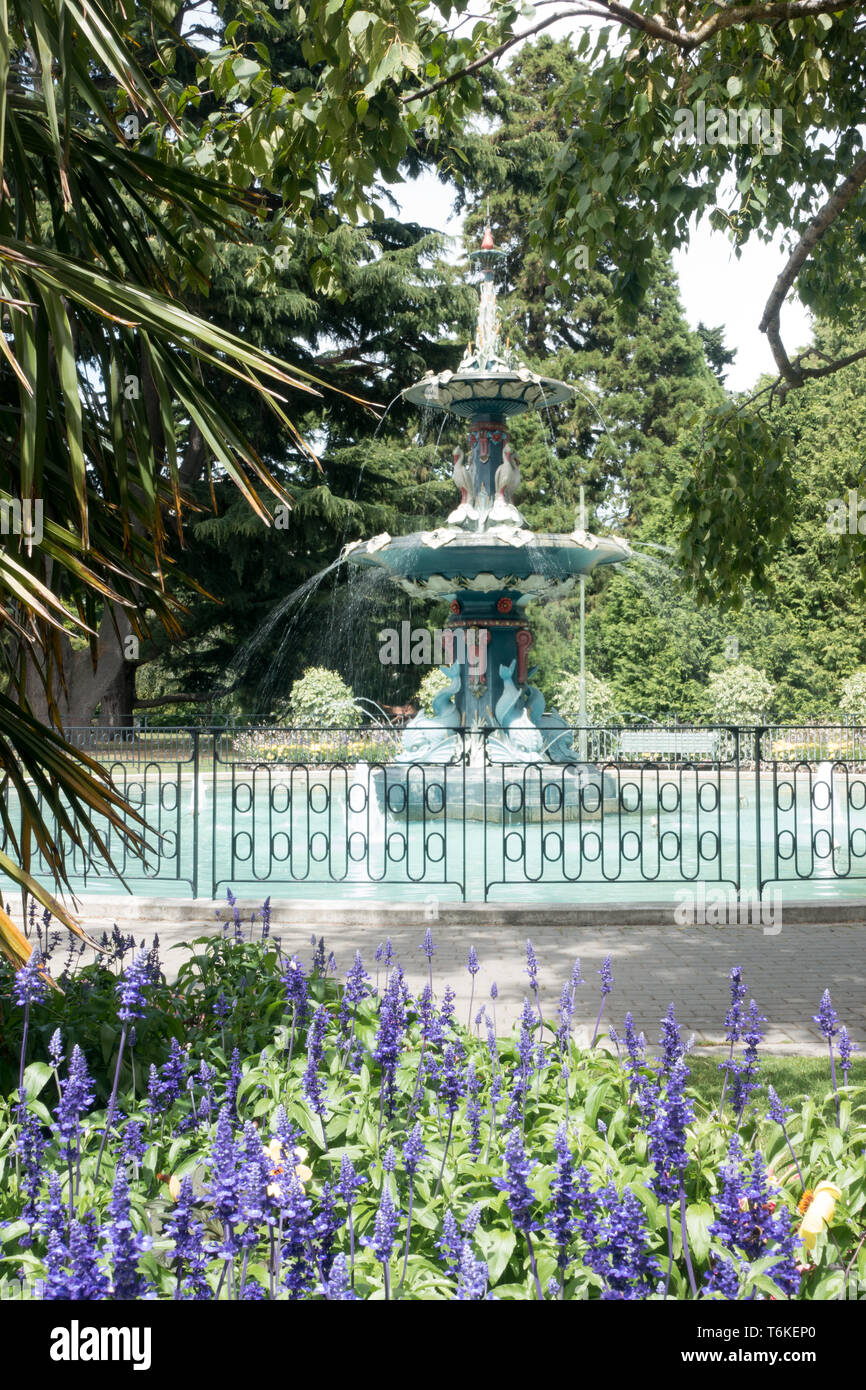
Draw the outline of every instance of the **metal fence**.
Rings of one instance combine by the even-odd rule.
[[[533,899],[546,887],[589,889],[594,885],[720,885],[761,894],[768,885],[822,880],[825,889],[866,878],[866,727],[862,726],[676,726],[570,729],[579,764],[495,761],[497,751],[484,732],[465,735],[468,761],[443,764],[401,761],[401,731],[369,725],[355,729],[227,728],[78,729],[66,731],[71,740],[109,770],[114,786],[147,821],[145,854],[133,856],[116,830],[104,834],[116,868],[134,892],[171,890],[214,898],[228,887],[286,895],[441,896],[467,900]],[[72,882],[81,890],[116,879],[91,844],[90,854],[66,844]]]

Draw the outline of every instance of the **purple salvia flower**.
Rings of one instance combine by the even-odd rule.
[[[829,1044],[839,1029],[839,1020],[838,1015],[832,1005],[830,991],[826,989],[822,996],[818,1012],[812,1019],[818,1024],[821,1033]]]
[[[13,974],[12,987],[12,998],[16,1005],[23,1008],[43,1001],[48,990],[48,984],[46,979],[42,954],[38,947],[34,947],[26,964]]]
[[[323,1277],[327,1279],[334,1257],[333,1245],[335,1236],[343,1223],[343,1219],[337,1215],[335,1190],[328,1181],[323,1183],[318,1205],[318,1210],[312,1224],[314,1249],[317,1265]]]
[[[538,964],[532,941],[528,938],[526,941],[526,964],[525,971],[528,976],[531,990],[537,995],[538,991]]]
[[[172,1262],[175,1266],[176,1280],[174,1297],[200,1301],[212,1299],[212,1293],[204,1277],[208,1257],[204,1248],[204,1229],[202,1223],[195,1218],[194,1209],[195,1201],[191,1179],[186,1175],[182,1180],[177,1200],[166,1220],[164,1231],[173,1240]]]
[[[557,1045],[561,1057],[565,1058],[568,1054],[571,1038],[571,1033],[574,1010],[574,993],[572,985],[567,982],[562,989],[559,1008],[559,1026],[557,1030]]]
[[[111,1257],[113,1299],[119,1301],[139,1300],[145,1297],[150,1289],[149,1283],[139,1272],[138,1265],[141,1254],[151,1246],[152,1242],[150,1237],[134,1231],[131,1219],[128,1181],[125,1164],[121,1163],[117,1166],[108,1213],[109,1219],[106,1226],[106,1247]]]
[[[474,946],[470,946],[469,951],[467,969],[471,977],[471,989],[468,1010],[468,1018],[471,1022],[473,1002],[474,1002],[475,978],[480,969],[475,948]]]
[[[13,975],[12,990],[13,1001],[24,1010],[24,1020],[20,1053],[18,1094],[20,1102],[24,1100],[24,1076],[31,1006],[44,1000],[48,985],[41,952],[38,948],[34,948],[27,963]]]
[[[611,992],[614,982],[614,978],[612,972],[612,959],[611,955],[607,955],[604,959],[600,968],[597,972],[601,978],[601,992],[602,996],[606,996]]]
[[[285,1270],[282,1282],[292,1301],[300,1301],[314,1284],[314,1268],[311,1258],[311,1250],[313,1235],[311,1215],[312,1207],[293,1168],[289,1168],[284,1178],[281,1208],[283,1239],[281,1255]]]
[[[29,1231],[18,1238],[18,1244],[27,1249],[32,1243],[33,1228],[40,1218],[39,1194],[42,1182],[42,1164],[46,1146],[41,1126],[36,1116],[22,1104],[17,1107],[19,1124],[16,1139],[16,1154],[19,1162],[21,1187],[26,1197],[25,1203],[20,1213],[20,1219],[28,1223]]]
[[[61,1083],[61,1097],[54,1112],[57,1123],[57,1129],[61,1142],[61,1157],[71,1164],[78,1158],[78,1138],[81,1118],[91,1106],[95,1097],[95,1085],[89,1074],[83,1053],[76,1043],[73,1047],[69,1060],[67,1076]]]
[[[59,1028],[54,1031],[48,1043],[48,1050],[50,1059],[55,1071],[58,1071],[64,1060],[64,1056],[61,1032]]]
[[[458,1224],[451,1210],[447,1209],[444,1216],[440,1237],[435,1243],[449,1277],[454,1277],[457,1273],[462,1242]]]
[[[338,1254],[334,1259],[328,1276],[324,1282],[322,1290],[325,1298],[330,1301],[352,1301],[357,1300],[357,1296],[351,1288],[348,1264],[344,1254]]]
[[[493,1179],[494,1185],[507,1193],[507,1199],[514,1227],[521,1232],[528,1233],[539,1228],[531,1213],[535,1203],[535,1195],[527,1180],[535,1164],[526,1155],[519,1129],[515,1126],[509,1133],[506,1143],[505,1154],[506,1177]]]
[[[469,1061],[467,1066],[465,1084],[465,1091],[467,1096],[466,1117],[469,1130],[469,1152],[476,1159],[480,1153],[481,1146],[480,1139],[480,1129],[483,1110],[479,1098],[480,1084],[474,1058]]]
[[[235,1047],[232,1052],[230,1061],[229,1072],[226,1082],[224,1102],[229,1108],[232,1116],[237,1117],[237,1097],[242,1075],[242,1068],[239,1049]]]
[[[764,1035],[761,1025],[767,1019],[759,1013],[756,1003],[752,1000],[747,1018],[742,1029],[742,1037],[745,1045],[742,1062],[734,1063],[732,1082],[732,1103],[735,1112],[740,1120],[751,1095],[760,1087],[757,1078],[759,1070],[758,1047]]]
[[[364,1238],[364,1242],[383,1266],[386,1299],[390,1298],[390,1261],[397,1234],[401,1214],[394,1204],[387,1183],[383,1188],[375,1219],[373,1236]]]
[[[858,1048],[851,1041],[847,1028],[843,1026],[840,1031],[839,1036],[838,1043],[840,1063],[844,1076],[844,1084],[848,1085],[848,1073],[851,1063],[851,1053]]]
[[[590,1043],[590,1047],[594,1046],[596,1042],[607,995],[611,992],[614,981],[611,964],[611,956],[607,955],[604,959],[601,967],[597,972],[601,977],[601,1002],[592,1038]]]
[[[604,1279],[606,1287],[602,1295],[602,1300],[643,1300],[652,1292],[661,1272],[657,1262],[647,1249],[647,1236],[643,1206],[628,1188],[620,1199],[611,1185],[602,1191],[601,1197],[606,1209],[602,1218],[599,1244],[596,1258],[591,1267]]]
[[[772,1086],[768,1086],[769,1109],[768,1113],[771,1120],[780,1126],[785,1128],[786,1116],[791,1113],[791,1108],[783,1105],[778,1095]]]
[[[576,1207],[579,1195],[575,1181],[574,1166],[568,1143],[567,1127],[563,1122],[557,1130],[554,1142],[556,1157],[556,1174],[551,1185],[551,1210],[546,1222],[547,1228],[557,1247],[557,1266],[563,1277],[569,1263],[568,1247],[577,1228]]]
[[[520,1131],[516,1126],[509,1133],[505,1149],[506,1177],[493,1179],[494,1185],[505,1191],[514,1227],[526,1237],[534,1283],[539,1301],[543,1298],[536,1265],[531,1233],[539,1227],[532,1217],[532,1209],[535,1203],[535,1195],[527,1180],[534,1166],[525,1153]]]
[[[738,1297],[739,1272],[756,1261],[772,1256],[778,1257],[765,1271],[789,1297],[797,1292],[800,1279],[796,1269],[797,1235],[786,1208],[782,1207],[776,1215],[772,1210],[774,1194],[768,1190],[763,1161],[759,1152],[754,1154],[750,1170],[744,1168],[738,1137],[733,1135],[726,1164],[722,1168],[719,1195],[712,1200],[718,1217],[708,1230],[732,1253],[732,1261],[718,1260],[713,1265],[704,1287],[707,1292],[721,1294],[724,1298]]]
[[[372,1054],[374,1060],[378,1062],[381,1070],[380,1129],[382,1108],[386,1108],[388,1116],[392,1115],[396,1085],[396,1069],[400,1057],[405,1027],[405,1007],[399,974],[395,969],[389,977],[382,998],[379,1014],[379,1025]]]
[[[320,937],[318,941],[312,964],[313,973],[322,978],[326,975],[327,966],[324,937]],[[310,940],[314,943],[317,941],[314,935]]]
[[[118,1016],[122,1023],[128,1024],[145,1017],[144,992],[150,982],[149,955],[146,949],[142,949],[134,957],[116,986],[116,991],[119,1001]]]
[[[464,1219],[461,1229],[464,1237],[469,1238],[473,1235],[480,1221],[482,1213],[482,1205],[479,1201],[472,1206]]]
[[[444,1037],[447,1031],[451,1028],[454,1018],[454,1013],[455,993],[450,985],[446,985],[442,1004],[439,1015],[439,1023],[441,1035]]]
[[[231,1108],[225,1103],[220,1110],[210,1156],[212,1174],[209,1191],[215,1217],[222,1224],[224,1236],[223,1247],[220,1253],[227,1259],[236,1252],[237,1245],[233,1238],[233,1225],[238,1218],[239,1180],[237,1147],[234,1141]]]
[[[486,1263],[476,1259],[470,1240],[463,1240],[460,1250],[458,1273],[458,1284],[456,1297],[458,1301],[483,1301],[486,1297],[488,1278],[488,1268]]]
[[[665,1016],[661,1021],[661,1029],[660,1044],[662,1048],[661,1071],[666,1074],[670,1072],[677,1061],[683,1057],[685,1049],[681,1039],[680,1027],[675,1017],[674,1004],[671,1003]]]
[[[323,1046],[327,1023],[327,1014],[324,1004],[316,1009],[311,1022],[307,1038],[307,1064],[302,1081],[302,1091],[310,1107],[319,1117],[322,1129],[324,1146],[327,1150],[327,1139],[325,1131],[325,1116],[326,1112],[325,1093],[325,1085],[320,1074],[323,1064]]]
[[[440,1077],[439,1094],[444,1104],[446,1112],[449,1116],[453,1117],[457,1110],[465,1089],[461,1069],[461,1055],[454,1043],[449,1043],[444,1050]]]
[[[410,1132],[403,1146],[402,1154],[405,1169],[410,1178],[414,1176],[420,1163],[427,1157],[427,1153],[422,1134],[421,1124],[417,1122]]]

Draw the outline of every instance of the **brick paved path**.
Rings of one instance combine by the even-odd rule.
[[[530,931],[539,963],[540,998],[545,1016],[555,1021],[561,987],[578,955],[586,985],[578,993],[576,1040],[589,1041],[599,1002],[597,971],[606,953],[611,955],[615,982],[604,1016],[621,1030],[625,1011],[631,1010],[636,1026],[655,1041],[660,1019],[672,1000],[686,1036],[694,1032],[696,1047],[724,1044],[723,1020],[729,1001],[728,976],[733,965],[742,965],[748,992],[768,1018],[766,1047],[780,1053],[820,1053],[825,1050],[812,1019],[824,988],[830,988],[834,1006],[860,1049],[866,1047],[866,928],[857,926],[788,924],[777,936],[765,936],[760,927],[558,926],[534,922]],[[489,986],[495,979],[499,994],[496,1009],[497,1031],[507,1031],[519,1014],[528,985],[525,969],[526,928],[473,922],[469,925],[431,922],[435,945],[434,983],[439,996],[449,982],[457,993],[458,1017],[467,1018],[470,978],[465,968],[469,944],[475,944],[481,968],[476,980],[476,1004],[489,1000]],[[366,924],[354,926],[275,926],[284,946],[308,961],[312,955],[311,934],[322,935],[342,974],[359,948],[371,973],[375,971],[374,952],[386,929]],[[424,928],[416,921],[410,926],[390,925],[386,927],[411,989],[419,988],[426,977],[427,961],[420,947]],[[159,924],[160,939],[164,948],[200,929]],[[140,937],[144,929],[134,921],[128,925]],[[168,965],[177,954],[164,950]]]

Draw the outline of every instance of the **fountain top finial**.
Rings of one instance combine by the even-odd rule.
[[[496,271],[507,260],[510,253],[495,246],[488,206],[488,212],[481,239],[469,253],[470,267],[481,275],[478,310],[474,342],[470,342],[455,372],[427,373],[421,381],[405,389],[402,395],[412,403],[446,411],[469,418],[499,418],[545,408],[569,399],[574,393],[565,383],[541,376],[520,360],[508,341],[502,342],[497,298]]]

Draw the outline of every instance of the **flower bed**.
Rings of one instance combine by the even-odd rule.
[[[359,954],[341,982],[321,941],[309,966],[270,937],[267,903],[258,922],[244,926],[235,907],[221,934],[191,943],[175,985],[166,985],[155,948],[135,951],[116,934],[98,964],[59,974],[63,995],[48,987],[48,955],[0,981],[9,1096],[0,1105],[0,1278],[36,1284],[48,1299],[641,1299],[840,1298],[866,1276],[864,1091],[847,1085],[851,1046],[825,993],[815,1016],[828,1042],[828,1093],[788,1110],[760,1081],[759,1047],[763,1022],[738,969],[732,972],[726,1028],[731,1050],[720,1066],[718,1101],[709,1109],[689,1084],[688,1053],[671,1005],[653,1058],[630,1024],[608,1034],[619,1055],[574,1045],[570,1027],[581,978],[579,962],[563,985],[558,1016],[541,1024],[535,954],[527,943],[528,998],[513,1038],[496,1038],[496,985],[481,992],[474,949],[467,959],[473,994],[466,1023],[455,1018],[453,994],[434,995],[434,941],[426,934],[427,984],[413,997],[387,943],[367,971]],[[610,958],[602,966],[598,1038],[615,984]]]
[[[359,762],[386,763],[393,759],[395,752],[395,736],[385,731],[376,735],[335,730],[306,734],[293,730],[288,737],[278,731],[251,731],[235,737],[233,741],[233,755],[236,763],[246,767],[264,764],[331,763],[353,764]]]

